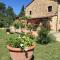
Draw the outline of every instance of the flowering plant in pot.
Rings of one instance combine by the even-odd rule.
[[[35,47],[34,39],[35,39],[32,35],[25,33],[21,32],[23,33],[20,33],[18,37],[12,38],[14,37],[10,37],[8,40],[8,44],[7,47],[10,53],[12,60],[31,60],[31,59],[33,55],[33,51]]]
[[[13,26],[17,29],[19,29],[20,25],[20,21],[16,20],[17,21],[13,22]]]
[[[21,22],[20,25],[21,30],[22,32],[25,28],[25,25]]]
[[[32,24],[28,24],[27,27],[28,31],[29,29],[31,33],[32,32],[33,26]]]
[[[21,22],[19,21],[17,22],[16,22],[13,24],[16,29],[16,32],[19,33],[23,30],[24,30],[25,25]]]

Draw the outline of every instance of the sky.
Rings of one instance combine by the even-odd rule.
[[[6,4],[6,8],[7,6],[11,6],[14,10],[14,12],[18,15],[21,10],[21,9],[23,5],[26,6],[33,0],[0,0],[0,2],[4,2],[2,3]]]

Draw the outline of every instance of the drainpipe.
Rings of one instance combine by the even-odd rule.
[[[57,3],[57,15],[56,26],[56,33],[58,30],[58,7],[59,9],[58,4],[58,0]]]

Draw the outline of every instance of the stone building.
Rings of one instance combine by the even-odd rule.
[[[57,16],[52,17],[52,21],[51,24],[52,30],[56,31],[60,30],[60,0],[52,0],[56,2],[57,2]]]
[[[59,29],[60,29],[60,20],[59,22],[60,16],[59,18],[60,12],[60,4],[59,6],[57,2],[59,1],[49,0],[32,0],[32,2],[28,5],[27,6],[25,10],[25,14],[26,16],[30,16],[32,18],[30,19],[36,20],[34,19],[42,21],[43,19],[47,20],[45,19],[51,19],[51,23],[50,21],[51,26],[51,30],[56,31]]]

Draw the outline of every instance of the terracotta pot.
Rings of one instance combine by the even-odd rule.
[[[24,32],[25,32],[25,28],[21,28],[21,31]]]
[[[35,45],[29,47],[27,51],[23,51],[19,48],[14,48],[8,45],[7,46],[7,47],[9,51],[10,55],[12,59],[13,60],[31,60],[32,56],[33,56],[33,52],[35,47]]]
[[[16,29],[16,33],[20,33],[21,31],[20,27],[19,29]]]

